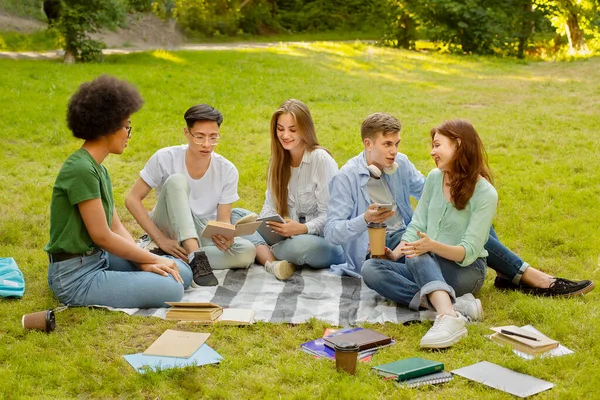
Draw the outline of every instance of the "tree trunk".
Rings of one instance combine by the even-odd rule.
[[[65,50],[64,58],[63,59],[63,63],[68,64],[74,64],[75,60],[75,56],[72,50]]]
[[[583,34],[579,26],[577,14],[573,11],[569,11],[567,18],[567,22],[566,27],[567,35],[571,52],[586,52],[587,48]]]
[[[534,22],[532,16],[533,9],[531,0],[525,0],[523,3],[523,10],[521,27],[521,31],[519,37],[517,58],[524,58],[525,48],[529,39],[533,33],[534,26]]]

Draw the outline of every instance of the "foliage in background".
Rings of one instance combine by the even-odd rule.
[[[51,49],[56,49],[60,47],[60,38],[55,30],[43,30],[27,34],[16,32],[0,32],[0,51],[45,51]]]
[[[32,17],[41,20],[46,20],[46,19],[42,10],[42,0],[0,0],[0,11],[4,11],[22,17]]]
[[[91,38],[89,34],[97,32],[103,27],[115,28],[125,21],[128,4],[126,0],[60,0],[59,13],[58,19],[52,24],[60,33],[63,40],[63,47],[65,51],[65,62],[70,63],[74,60],[81,61],[91,61],[101,59],[104,46],[102,42]]]

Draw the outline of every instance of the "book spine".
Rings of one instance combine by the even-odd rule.
[[[441,371],[445,368],[443,364],[439,365],[430,366],[400,374],[398,376],[397,381],[404,381],[408,379],[419,377],[437,372]]]

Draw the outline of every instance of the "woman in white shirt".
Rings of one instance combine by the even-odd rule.
[[[285,223],[271,221],[266,223],[271,232],[281,235],[284,239],[274,244],[271,235],[257,233],[247,237],[256,247],[256,260],[279,279],[283,281],[292,275],[296,266],[308,265],[313,268],[327,268],[331,265],[343,262],[342,248],[331,244],[324,239],[323,234],[329,197],[329,182],[338,169],[337,164],[327,150],[319,146],[311,114],[306,105],[298,100],[291,99],[282,103],[272,117],[270,126],[271,140],[271,154],[265,203],[260,214],[261,218],[278,215],[284,219]],[[240,218],[251,212],[241,209],[234,209],[231,214]]]

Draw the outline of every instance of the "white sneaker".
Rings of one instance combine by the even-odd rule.
[[[481,302],[480,300],[475,298],[470,292],[464,295],[457,298],[454,307],[455,310],[467,318],[468,321],[483,321],[484,317],[484,314]]]
[[[453,317],[446,315],[437,315],[433,325],[421,340],[420,345],[423,348],[430,348],[437,349],[450,347],[468,333],[465,327],[466,323],[465,319],[457,311],[458,317]]]
[[[273,262],[267,261],[265,265],[265,270],[269,273],[275,275],[277,279],[281,280],[285,280],[291,277],[295,270],[295,266],[287,261],[282,259],[281,261],[277,261]]]

